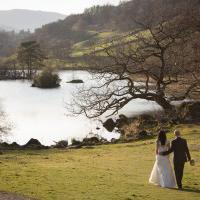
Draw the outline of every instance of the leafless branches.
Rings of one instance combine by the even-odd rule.
[[[181,100],[187,98],[195,90],[200,87],[199,74],[200,65],[199,58],[199,46],[194,46],[199,36],[199,32],[185,22],[186,16],[182,15],[178,15],[171,19],[162,17],[158,24],[142,21],[134,21],[142,28],[135,34],[129,35],[129,39],[120,41],[115,39],[107,46],[101,47],[99,51],[94,51],[90,58],[90,65],[96,70],[90,72],[93,74],[95,82],[87,88],[82,88],[77,95],[74,96],[74,103],[73,112],[77,114],[83,113],[90,118],[100,116],[105,113],[111,115],[116,113],[133,99],[139,98],[157,102],[165,111],[174,111],[173,107],[170,103],[171,100]],[[172,88],[175,86],[183,88],[183,91],[174,92]]]

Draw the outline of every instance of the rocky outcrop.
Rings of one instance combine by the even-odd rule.
[[[77,84],[84,83],[84,81],[80,79],[76,79],[72,80],[66,83],[72,83]]]
[[[99,145],[109,144],[109,143],[105,138],[101,138],[94,136],[93,137],[85,138],[81,141],[74,139],[72,140],[72,144],[68,146],[68,149],[76,149],[84,147],[87,147]]]
[[[67,148],[68,146],[68,141],[66,140],[62,140],[58,142],[56,142],[56,144],[52,147],[62,149],[64,148]]]
[[[120,128],[129,123],[129,119],[124,115],[123,114],[119,115],[119,117],[116,121],[116,127],[119,128]]]
[[[72,139],[72,144],[70,145],[75,146],[81,145],[81,141],[74,139]]]
[[[0,150],[17,150],[21,148],[21,146],[15,142],[14,142],[11,144],[9,144],[5,142],[1,143],[0,144]]]
[[[111,141],[112,144],[116,144],[120,142],[120,140],[115,138],[112,138]]]
[[[90,138],[84,138],[82,142],[83,145],[90,146],[96,145],[100,144],[100,141],[98,137],[92,137]]]
[[[22,146],[22,148],[29,149],[45,149],[49,147],[42,145],[37,139],[33,139],[33,138],[29,140],[26,144]]]
[[[105,128],[110,132],[112,132],[116,126],[116,122],[113,122],[115,121],[111,118],[107,119],[103,124],[104,129]]]
[[[139,132],[136,136],[137,139],[147,139],[152,137],[154,135],[152,133],[145,130],[143,130]]]
[[[157,127],[159,123],[157,119],[151,115],[143,114],[145,115],[140,115],[140,116],[129,119],[128,120],[126,123],[123,123],[123,126],[119,128],[121,135],[121,139],[126,141],[129,140],[131,141],[132,140],[144,139],[151,138],[153,134],[151,132],[152,128],[153,128]]]
[[[6,143],[7,142],[0,143],[0,150],[17,150],[32,149],[46,149],[50,147],[48,147],[43,145],[36,139],[31,139],[24,145],[20,145],[15,142],[14,142],[10,144]]]
[[[115,129],[113,128],[118,128],[118,129],[124,126],[124,125],[129,123],[129,119],[124,115],[123,114],[119,115],[119,117],[116,121],[116,122],[111,118],[107,119],[103,124],[104,128],[110,132],[111,132]]]

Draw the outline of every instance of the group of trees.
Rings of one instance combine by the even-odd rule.
[[[51,88],[58,87],[60,82],[60,80],[57,74],[52,71],[54,70],[50,68],[45,66],[44,61],[46,57],[39,44],[35,41],[26,41],[28,42],[23,42],[18,49],[16,58],[14,57],[7,59],[3,63],[4,67],[1,66],[1,68],[0,72],[1,78],[12,79],[26,79],[33,80],[33,86],[43,88]],[[38,70],[42,71],[38,74],[37,72]]]
[[[30,32],[22,31],[21,31],[18,33],[17,33],[13,31],[5,31],[0,29],[0,58],[2,57],[6,57],[10,56],[14,53],[16,49],[24,39],[29,37],[31,35]]]
[[[39,45],[36,41],[30,41],[26,42],[22,42],[20,46],[17,53],[17,59],[19,62],[21,69],[26,75],[26,76],[28,79],[32,79],[33,78],[33,74],[34,76],[39,68],[40,69],[44,66],[43,62],[45,58],[45,56]]]
[[[45,55],[42,50],[39,44],[35,41],[30,41],[26,42],[22,42],[18,48],[16,54],[17,55],[13,54],[12,56],[6,58],[2,58],[0,64],[0,72],[1,78],[8,79],[22,79],[20,78],[27,79],[32,79],[35,74],[36,74],[37,70],[42,68],[44,64]]]
[[[5,56],[8,56],[12,54],[17,44],[16,44],[17,42],[15,37],[15,33],[14,32],[10,32],[0,31],[0,57],[3,56],[1,57]]]

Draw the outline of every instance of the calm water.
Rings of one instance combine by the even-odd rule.
[[[45,89],[32,88],[30,82],[26,81],[0,81],[0,100],[1,106],[8,116],[9,121],[12,122],[13,128],[10,134],[5,138],[9,142],[17,142],[20,144],[24,144],[31,138],[39,139],[44,144],[49,145],[54,143],[54,141],[58,141],[62,139],[67,139],[69,140],[73,138],[81,139],[90,133],[90,132],[97,133],[109,139],[119,136],[115,133],[108,133],[97,121],[88,119],[84,116],[72,117],[67,115],[66,102],[70,101],[72,97],[71,94],[77,91],[78,85],[65,83],[75,77],[76,78],[84,80],[85,84],[92,84],[91,76],[88,72],[80,71],[73,72],[71,71],[66,71],[64,72],[60,72],[60,76],[62,80],[60,88],[54,89]],[[128,104],[121,112],[129,116],[148,111],[157,110],[161,108],[154,103],[138,99]],[[98,131],[96,129],[97,125],[102,128]]]

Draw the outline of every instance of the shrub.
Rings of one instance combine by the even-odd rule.
[[[60,82],[61,80],[58,75],[57,73],[53,72],[53,70],[48,68],[45,69],[39,73],[34,77],[32,86],[34,87],[45,88],[55,88],[60,86]]]

